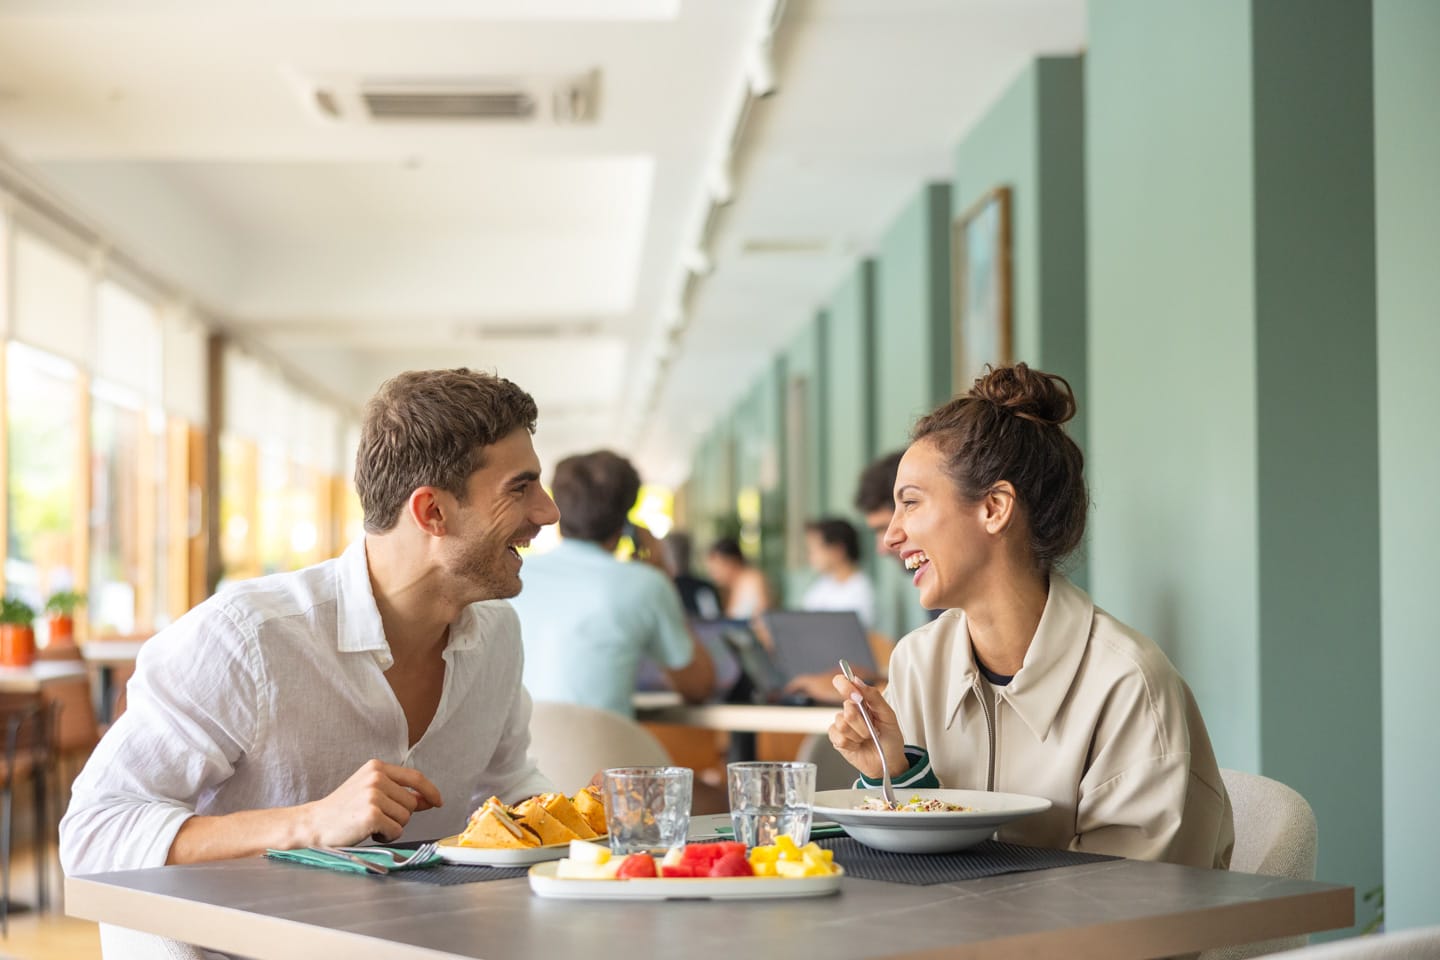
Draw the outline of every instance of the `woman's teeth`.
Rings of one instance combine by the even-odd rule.
[[[923,564],[928,561],[928,557],[923,551],[911,554],[906,557],[904,562],[906,569],[912,571],[917,569]]]

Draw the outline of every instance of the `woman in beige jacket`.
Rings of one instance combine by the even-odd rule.
[[[964,395],[919,420],[897,474],[895,514],[885,538],[912,571],[922,606],[948,612],[902,639],[894,654],[886,693],[836,677],[835,687],[847,701],[830,730],[830,740],[867,781],[879,784],[880,760],[853,699],[861,698],[871,711],[896,788],[943,786],[1020,793],[1049,798],[1053,808],[1000,829],[1001,840],[1208,867],[1228,867],[1233,840],[1232,813],[1205,728],[1188,688],[1156,644],[1094,606],[1088,595],[1053,570],[1081,541],[1088,507],[1081,452],[1061,426],[1076,412],[1073,394],[1063,378],[1018,365],[989,371]]]

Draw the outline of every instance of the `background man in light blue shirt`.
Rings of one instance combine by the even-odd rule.
[[[560,512],[561,544],[549,553],[527,560],[522,572],[523,590],[512,602],[520,617],[525,654],[524,682],[534,699],[578,703],[633,717],[632,701],[639,661],[646,656],[661,665],[669,682],[688,702],[703,702],[712,691],[713,663],[689,629],[659,543],[647,530],[627,524],[627,515],[639,495],[640,477],[628,460],[607,450],[565,459],[556,466],[552,494]],[[614,550],[628,527],[637,545],[636,558],[626,563],[614,557]]]

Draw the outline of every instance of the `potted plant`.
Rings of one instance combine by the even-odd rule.
[[[50,595],[45,605],[50,646],[71,646],[74,642],[74,617],[77,609],[86,603],[85,593],[71,590],[62,590]]]
[[[33,663],[35,655],[35,645],[33,625],[35,610],[22,600],[7,595],[0,600],[0,665],[24,667]]]

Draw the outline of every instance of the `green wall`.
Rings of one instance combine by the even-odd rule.
[[[1440,171],[1440,5],[1430,0],[1376,0],[1374,22],[1380,489],[1385,848],[1384,852],[1387,925],[1392,929],[1440,924],[1440,899],[1434,866],[1440,859],[1440,835],[1435,828],[1435,798],[1440,795],[1440,757],[1432,727],[1436,715],[1435,678],[1440,675],[1440,622],[1434,614],[1435,551],[1440,539],[1440,509],[1435,502],[1440,452],[1433,412],[1440,408],[1440,382],[1433,365],[1440,352]]]
[[[950,397],[950,321],[949,237],[951,208],[950,185],[930,184],[918,191],[882,237],[875,260],[874,368],[876,435],[871,459],[905,446],[914,420]],[[894,559],[874,557],[866,535],[868,568],[876,588],[876,629],[895,640],[928,621],[910,577]],[[861,519],[851,506],[859,474],[843,486],[848,512]]]
[[[785,439],[782,462],[784,515],[783,522],[790,532],[786,539],[794,543],[785,553],[784,576],[776,585],[781,591],[781,600],[794,605],[813,576],[806,567],[803,551],[798,549],[798,527],[827,499],[827,429],[825,345],[828,317],[821,312],[801,330],[782,357],[784,376],[782,403],[782,429]],[[792,424],[784,421],[785,400],[792,391],[799,394],[798,410],[803,411],[800,422]]]
[[[1090,390],[1089,475],[1093,504],[1089,578],[1098,603],[1157,641],[1187,678],[1203,710],[1217,756],[1224,767],[1259,770],[1259,626],[1252,138],[1249,8],[1243,3],[1200,4],[1141,0],[1096,0],[1090,4],[1090,45],[1086,63]]]
[[[1319,877],[1367,889],[1380,879],[1381,823],[1376,471],[1375,342],[1370,7],[1350,0],[1274,0],[1205,4],[1135,0],[1096,0],[1090,7],[1087,146],[1090,288],[1091,482],[1096,506],[1090,568],[1097,601],[1162,644],[1196,691],[1222,766],[1258,771],[1290,784],[1310,801],[1321,827]]]
[[[952,214],[959,218],[995,187],[1011,187],[1012,241],[1012,327],[1013,359],[1065,377],[1077,395],[1078,415],[1067,427],[1082,450],[1087,449],[1088,397],[1084,143],[1084,67],[1080,57],[1038,59],[1025,69],[956,148]],[[1082,548],[1066,567],[1067,574],[1083,587],[1089,585]],[[970,384],[956,384],[955,391],[968,390]]]
[[[825,449],[823,509],[816,509],[812,515],[823,513],[852,517],[853,483],[871,459],[875,442],[875,412],[873,384],[875,262],[866,258],[848,273],[827,303],[822,352],[825,373],[823,383]]]
[[[1369,3],[1355,0],[1264,0],[1253,5],[1255,259],[1259,530],[1261,771],[1290,785],[1312,802],[1321,830],[1319,877],[1355,883],[1363,893],[1382,879],[1379,538],[1377,423],[1372,11]],[[1335,777],[1336,759],[1343,759],[1345,777]]]

